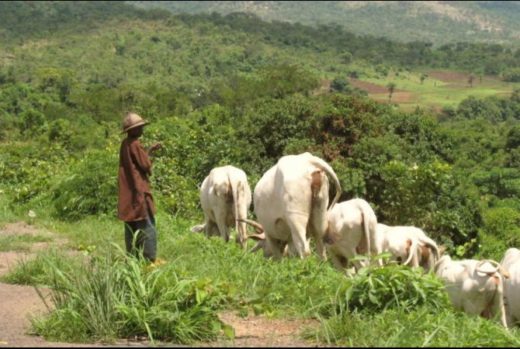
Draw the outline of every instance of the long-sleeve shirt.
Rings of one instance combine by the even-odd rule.
[[[118,210],[118,218],[126,222],[138,221],[148,218],[148,210],[154,215],[156,210],[150,188],[149,177],[151,174],[152,164],[146,151],[137,138],[126,137],[121,144],[119,162],[119,166],[118,183],[119,187]]]

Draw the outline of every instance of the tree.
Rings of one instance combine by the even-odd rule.
[[[391,100],[391,98],[395,90],[396,86],[397,85],[393,82],[389,82],[391,83],[388,83],[386,87],[388,88],[389,94],[389,103]]]
[[[422,85],[424,81],[428,76],[428,74],[424,73],[423,72],[420,76],[420,81]]]
[[[330,88],[332,91],[343,92],[350,90],[350,86],[348,80],[347,80],[344,78],[340,77],[336,77],[331,83]]]
[[[471,73],[468,78],[468,83],[470,86],[471,87],[472,87],[475,77],[473,73]]]

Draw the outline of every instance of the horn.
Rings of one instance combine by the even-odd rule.
[[[249,238],[250,238],[254,240],[265,240],[265,233],[262,233],[258,234],[250,234],[246,237]]]
[[[493,260],[486,259],[479,262],[478,263],[475,268],[476,271],[479,272],[486,274],[490,273],[488,272],[486,272],[479,268],[483,265],[483,264],[487,262],[495,266],[495,270],[491,272],[493,274],[497,272],[501,267],[499,263]]]
[[[263,234],[265,230],[264,230],[263,226],[259,223],[249,219],[240,219],[240,218],[236,221],[244,222],[254,227],[258,234]]]

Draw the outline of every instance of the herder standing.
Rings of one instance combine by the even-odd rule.
[[[120,149],[118,183],[119,187],[118,210],[118,218],[125,222],[125,240],[127,252],[139,256],[139,250],[143,249],[143,257],[153,263],[156,259],[157,237],[154,215],[156,211],[149,181],[152,165],[149,156],[152,152],[161,147],[160,143],[153,144],[147,151],[141,144],[139,138],[143,133],[143,128],[148,122],[144,121],[138,114],[129,112],[123,120],[123,133],[127,132],[127,136],[122,142]]]

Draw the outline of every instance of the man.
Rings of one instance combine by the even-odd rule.
[[[143,249],[143,257],[154,264],[156,257],[156,241],[157,241],[154,215],[156,211],[149,181],[152,165],[149,156],[153,152],[161,147],[160,143],[153,144],[147,151],[139,142],[139,138],[143,133],[143,128],[148,122],[144,121],[138,114],[129,112],[123,120],[123,133],[127,132],[127,136],[122,142],[120,149],[118,183],[119,187],[118,218],[125,222],[125,240],[127,252],[137,256],[139,249]]]

